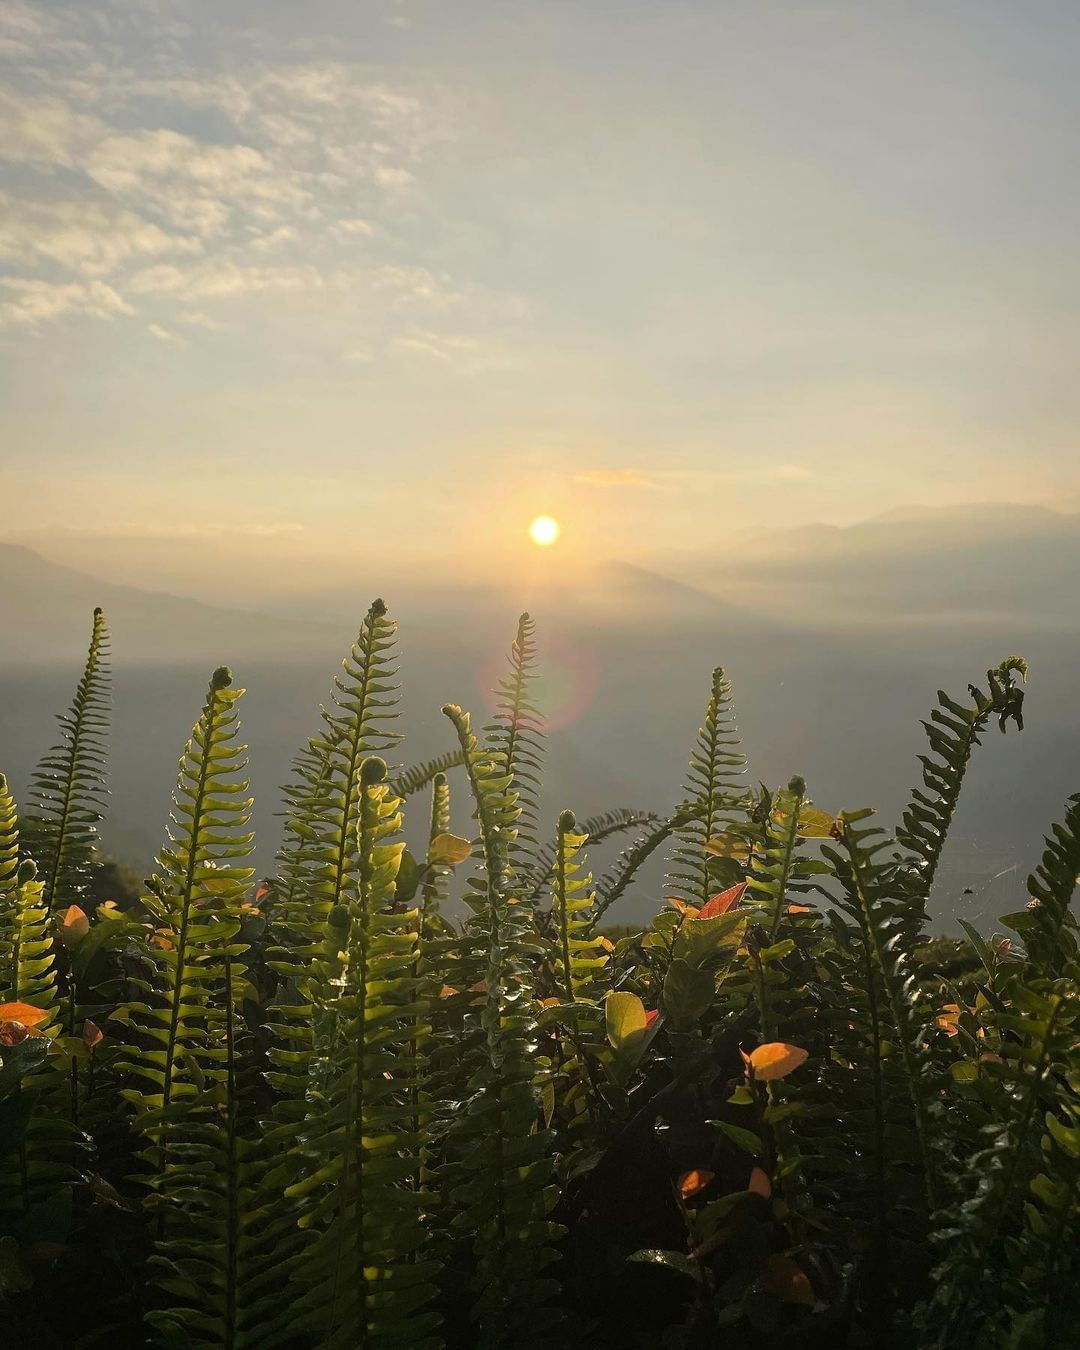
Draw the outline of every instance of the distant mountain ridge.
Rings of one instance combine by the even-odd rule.
[[[128,662],[189,662],[209,660],[219,664],[259,654],[303,658],[313,644],[324,647],[335,634],[335,628],[298,619],[285,623],[271,616],[207,604],[201,601],[103,581],[81,571],[52,562],[25,546],[0,543],[0,630],[4,635],[0,664],[26,665],[69,658],[78,660],[94,606],[102,606],[109,619],[118,658]]]

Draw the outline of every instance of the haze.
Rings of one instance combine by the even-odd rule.
[[[1080,339],[1080,95],[1075,75],[1080,9],[1070,3],[562,3],[131,0],[64,3],[0,5],[0,565],[0,741],[13,782],[24,784],[83,649],[91,605],[103,602],[113,623],[118,669],[114,833],[105,842],[142,862],[160,839],[170,772],[210,666],[227,659],[246,685],[263,837],[273,839],[272,795],[369,600],[384,593],[402,619],[414,754],[445,749],[436,708],[448,696],[480,708],[519,609],[535,610],[553,667],[552,807],[670,806],[715,663],[732,669],[756,775],[778,782],[802,770],[825,805],[898,804],[895,756],[912,755],[935,687],[967,680],[1018,648],[1033,661],[1030,727],[970,790],[984,836],[960,836],[969,861],[950,864],[951,910],[963,880],[1022,871],[1074,781],[1080,568],[1080,385],[1073,370]],[[527,529],[541,515],[560,522],[559,541],[537,549]],[[1008,900],[980,891],[988,914]]]
[[[83,567],[207,595],[224,560],[246,599],[317,583],[329,565],[369,563],[378,550],[476,575],[495,557],[512,558],[533,515],[549,511],[592,554],[634,559],[692,541],[704,546],[743,526],[850,523],[908,503],[1077,502],[1077,156],[1080,122],[1074,60],[1080,13],[1071,3],[819,4],[345,3],[13,3],[0,12],[6,87],[2,102],[3,533]]]

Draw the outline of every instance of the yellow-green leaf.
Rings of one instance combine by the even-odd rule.
[[[430,843],[428,853],[428,861],[433,864],[456,866],[471,856],[472,848],[470,841],[450,833],[444,833],[435,837]]]

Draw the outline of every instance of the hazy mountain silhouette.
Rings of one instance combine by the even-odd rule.
[[[806,774],[816,800],[829,809],[873,803],[890,824],[915,780],[921,728],[938,686],[963,696],[967,683],[1015,649],[1033,662],[1027,729],[1021,736],[990,734],[975,763],[934,905],[947,922],[959,911],[983,921],[1024,901],[1023,877],[1037,857],[1041,835],[1080,782],[1080,702],[1075,698],[1080,636],[1070,579],[1080,570],[1080,520],[1051,513],[974,508],[967,512],[904,512],[846,530],[791,530],[735,546],[726,536],[722,557],[672,559],[674,576],[617,561],[476,585],[384,588],[401,628],[403,760],[414,761],[449,747],[451,736],[438,708],[449,699],[472,709],[481,725],[521,607],[537,618],[545,675],[538,697],[553,712],[546,814],[570,804],[583,815],[613,804],[664,810],[676,802],[714,664],[724,664],[732,676],[752,781],[783,782],[795,771]],[[269,868],[278,830],[276,791],[295,749],[317,726],[318,706],[369,602],[383,588],[360,581],[283,604],[279,615],[253,614],[101,582],[21,548],[1,545],[0,763],[21,791],[32,764],[54,737],[52,714],[67,702],[87,637],[92,605],[103,604],[113,629],[116,673],[110,847],[145,864],[161,839],[178,753],[199,708],[210,668],[225,661],[249,690],[241,714],[251,750],[262,868]],[[646,913],[663,895],[655,868],[628,903],[628,913]],[[455,825],[468,831],[468,803],[458,794]]]

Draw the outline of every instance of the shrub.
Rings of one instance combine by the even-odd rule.
[[[545,827],[541,801],[544,725],[531,696],[537,641],[523,615],[492,723],[476,733],[468,713],[448,704],[448,750],[435,762],[397,765],[395,627],[381,601],[373,603],[284,794],[284,837],[273,876],[255,883],[238,687],[216,670],[181,760],[172,813],[154,876],[122,905],[102,897],[96,833],[104,808],[109,635],[98,612],[86,668],[56,746],[35,775],[24,822],[0,778],[0,1297],[14,1346],[408,1347],[885,1346],[952,1350],[1075,1345],[1080,1267],[1080,972],[1071,899],[1080,866],[1080,796],[1069,800],[1005,940],[966,929],[964,943],[929,937],[926,907],[970,759],[988,725],[1022,727],[1022,660],[1009,657],[961,702],[939,693],[916,788],[895,834],[875,826],[870,809],[821,810],[799,776],[773,789],[748,786],[727,676],[716,670],[682,801],[664,819],[626,808],[581,822],[567,810]],[[652,853],[671,844],[665,899],[646,927],[608,927],[608,914]],[[623,833],[633,838],[598,883],[589,872],[587,849]],[[404,811],[423,812],[425,849],[411,852],[401,835]]]

